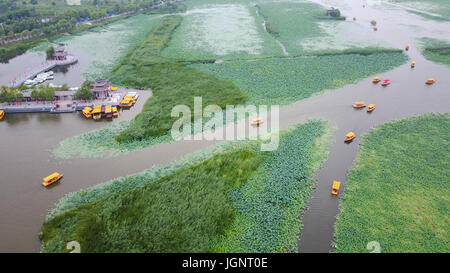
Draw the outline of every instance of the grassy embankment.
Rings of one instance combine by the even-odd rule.
[[[60,203],[60,208],[45,223],[40,237],[43,242],[42,252],[65,252],[66,243],[73,240],[80,242],[82,252],[204,252],[233,251],[239,249],[250,251],[261,250],[282,252],[292,248],[300,223],[298,216],[304,207],[312,185],[311,175],[326,155],[326,142],[327,138],[325,123],[318,121],[312,121],[294,129],[282,136],[279,150],[274,152],[260,152],[258,142],[237,142],[237,147],[231,146],[203,161],[194,160],[194,165],[183,164],[167,169],[159,169],[131,176],[73,194]],[[254,231],[262,238],[269,235],[268,240],[249,240]]]
[[[432,39],[428,38],[423,38],[425,39],[421,39],[423,48],[422,51],[424,55],[427,59],[432,61],[435,62],[444,64],[450,66],[450,44],[449,42]]]
[[[430,114],[384,124],[372,130],[365,136],[356,165],[350,172],[340,204],[341,211],[337,218],[335,235],[336,239],[337,252],[368,252],[365,245],[372,241],[380,242],[381,252],[449,252],[449,223],[448,218],[450,199],[449,181],[450,173],[450,114]]]
[[[194,96],[201,96],[203,105],[215,104],[223,108],[227,105],[236,105],[244,102],[248,97],[227,81],[219,80],[215,77],[194,69],[186,67],[186,63],[176,61],[160,56],[161,51],[167,44],[172,33],[181,22],[182,18],[178,15],[165,18],[162,23],[150,32],[146,41],[132,50],[125,57],[120,64],[112,73],[111,79],[121,85],[137,88],[152,88],[153,96],[145,103],[142,113],[136,116],[130,127],[118,135],[117,142],[128,142],[168,134],[172,124],[177,119],[170,116],[172,108],[177,105],[186,105],[193,110]]]
[[[368,77],[376,73],[387,71],[406,62],[408,57],[399,50],[367,48],[365,49],[350,49],[342,51],[335,51],[321,52],[314,57],[275,58],[252,61],[242,61],[225,62],[217,64],[195,64],[190,66],[205,72],[209,73],[221,79],[232,81],[237,87],[248,95],[250,103],[286,104],[309,97],[314,94],[323,90],[330,90],[339,88],[347,84],[356,82],[361,79]]]
[[[5,63],[16,56],[20,55],[24,53],[29,49],[36,46],[44,40],[40,39],[31,39],[24,41],[0,46],[0,62]]]

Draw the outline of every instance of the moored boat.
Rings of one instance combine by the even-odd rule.
[[[106,105],[105,108],[105,117],[109,119],[113,118],[112,106],[110,105]]]
[[[95,106],[94,107],[92,112],[92,116],[94,120],[100,120],[102,115],[102,107],[101,105],[97,105]]]
[[[0,110],[0,120],[2,120],[4,118],[5,114],[4,110]]]
[[[113,117],[118,117],[118,110],[116,106],[113,106],[112,109]]]
[[[122,99],[119,105],[119,107],[124,108],[129,108],[133,106],[135,102],[134,99],[133,99],[129,97],[124,97],[126,98]]]
[[[87,118],[91,118],[93,109],[90,107],[86,107],[82,110],[82,114]]]

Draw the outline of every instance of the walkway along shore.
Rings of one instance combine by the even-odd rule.
[[[121,98],[125,96],[128,91],[137,91],[133,89],[121,89],[118,91],[110,91],[111,96],[104,99],[91,100],[87,101],[75,100],[46,101],[40,101],[37,103],[33,101],[26,102],[10,103],[0,103],[0,109],[4,110],[6,114],[23,113],[72,113],[77,111],[81,111],[87,106],[91,107],[95,105],[104,105],[119,106]]]

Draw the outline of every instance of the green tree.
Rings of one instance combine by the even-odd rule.
[[[53,87],[51,87],[47,85],[45,88],[45,92],[44,93],[45,99],[49,101],[54,99],[55,95],[55,93],[56,89]]]
[[[35,88],[33,88],[31,92],[30,97],[34,100],[40,99],[39,98],[39,93],[37,89]]]
[[[334,17],[340,17],[341,15],[340,10],[338,9],[333,9],[331,12],[331,16]]]
[[[31,30],[33,31],[31,32],[33,37],[37,37],[40,36],[41,32],[40,30],[35,28],[36,29]]]
[[[76,92],[74,96],[76,100],[84,99],[85,100],[91,100],[93,97],[93,95],[88,86],[83,86]]]
[[[51,46],[47,48],[46,53],[46,57],[47,59],[51,59],[53,57],[54,53],[54,48],[55,47]]]

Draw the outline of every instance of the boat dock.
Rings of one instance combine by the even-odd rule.
[[[41,67],[30,72],[18,77],[15,81],[12,81],[10,86],[13,87],[17,87],[25,83],[25,81],[30,80],[34,78],[39,74],[45,72],[46,72],[58,66],[62,66],[69,65],[76,63],[78,60],[75,56],[71,55],[67,55],[67,58],[64,60],[55,60],[43,62],[43,64]]]
[[[76,100],[43,101],[37,101],[39,102],[32,101],[8,103],[0,103],[0,109],[4,110],[5,114],[20,113],[71,113],[81,111],[86,107],[91,107],[91,108],[95,105],[108,105],[117,107],[122,99],[130,90],[124,88],[123,90],[111,92],[111,96],[103,99],[99,99],[86,101]]]

